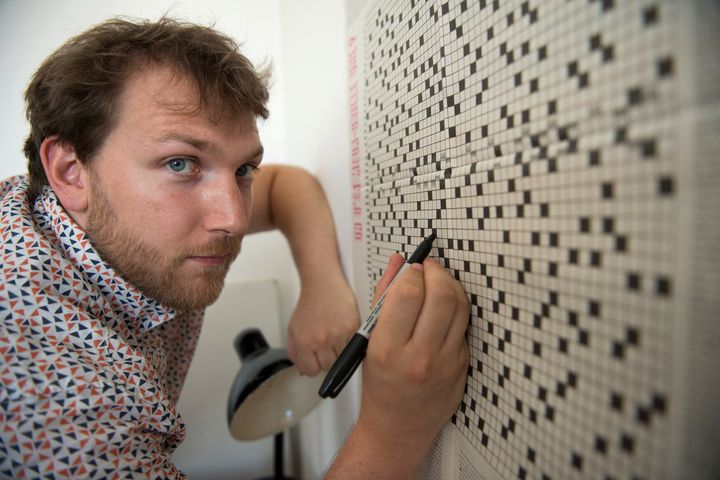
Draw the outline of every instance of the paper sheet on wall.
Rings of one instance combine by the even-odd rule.
[[[430,452],[419,477],[424,479],[577,478],[716,478],[720,465],[711,446],[720,441],[720,420],[713,407],[720,403],[720,327],[716,320],[720,307],[720,161],[720,58],[711,46],[720,44],[720,6],[712,1],[426,1],[418,0],[350,2],[348,43],[356,286],[365,313],[390,253],[408,253],[432,230],[438,235],[433,252],[465,287],[473,313],[467,336],[471,354],[466,391],[460,406]]]

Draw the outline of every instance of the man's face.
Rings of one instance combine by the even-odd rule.
[[[262,148],[252,114],[243,119],[213,123],[203,110],[198,111],[198,95],[194,87],[181,76],[173,76],[171,70],[159,67],[145,69],[131,78],[121,98],[115,125],[89,168],[90,204],[85,230],[103,258],[127,280],[147,295],[179,310],[196,309],[207,306],[218,297],[230,265],[239,252],[241,240],[247,231],[252,204],[252,186],[254,173],[262,158]]]

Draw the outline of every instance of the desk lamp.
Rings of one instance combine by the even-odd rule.
[[[262,480],[279,479],[293,480],[283,474],[283,432],[297,423],[322,400],[317,392],[323,379],[321,374],[315,377],[301,376],[288,357],[287,349],[271,348],[258,328],[252,328],[241,331],[234,340],[234,347],[241,360],[241,368],[232,385],[228,401],[227,418],[231,436],[237,440],[244,441],[256,440],[271,435],[275,435],[274,452],[274,476]]]

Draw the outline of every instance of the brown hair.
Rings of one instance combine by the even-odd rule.
[[[40,157],[40,146],[45,138],[56,134],[61,141],[72,145],[79,160],[87,164],[99,150],[114,124],[114,113],[118,106],[118,99],[129,77],[148,63],[169,66],[193,80],[199,91],[199,107],[208,106],[223,115],[238,116],[249,113],[266,120],[269,114],[267,108],[269,71],[258,72],[246,57],[239,53],[238,46],[231,38],[210,28],[163,17],[157,21],[136,21],[119,18],[110,19],[72,38],[47,58],[34,75],[25,93],[26,115],[32,129],[23,146],[28,162],[30,196],[36,196],[48,182]]]

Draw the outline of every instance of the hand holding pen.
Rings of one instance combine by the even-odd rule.
[[[365,357],[369,338],[376,324],[386,294],[396,278],[407,268],[414,264],[422,264],[432,249],[432,244],[436,237],[433,233],[424,239],[399,271],[395,273],[391,281],[375,304],[368,317],[348,343],[329,371],[319,391],[320,396],[324,398],[329,396],[335,398],[346,384]]]
[[[344,453],[369,450],[372,454],[358,464],[375,465],[382,462],[397,470],[396,478],[412,476],[440,428],[447,423],[460,402],[467,375],[469,357],[465,334],[469,317],[469,302],[463,288],[441,264],[431,260],[415,264],[399,273],[405,262],[399,253],[391,257],[387,268],[376,289],[376,301],[387,291],[368,345],[362,373],[362,392],[360,414],[342,452],[337,455],[342,461]],[[340,469],[332,469],[325,478],[347,478]]]

